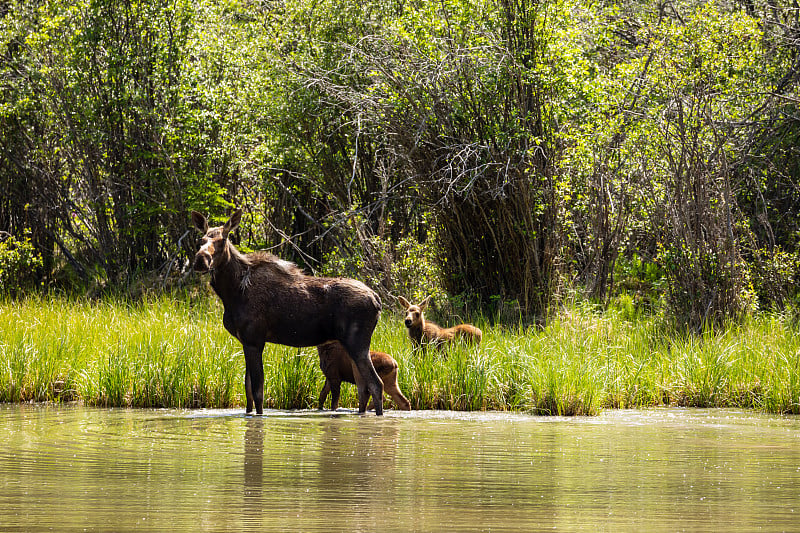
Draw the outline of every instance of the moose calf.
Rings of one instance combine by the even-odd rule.
[[[431,344],[440,349],[446,344],[450,343],[459,338],[469,344],[480,344],[482,337],[482,330],[470,324],[460,324],[450,328],[443,328],[432,322],[425,319],[424,311],[430,301],[430,295],[417,305],[413,305],[401,296],[397,299],[405,309],[405,315],[404,322],[414,346],[424,346]]]
[[[320,359],[320,367],[326,378],[319,400],[319,409],[323,409],[328,393],[331,392],[331,410],[338,409],[341,381],[356,384],[361,381],[361,376],[342,344],[337,341],[330,341],[317,347]],[[385,353],[370,350],[370,356],[374,367],[383,384],[385,393],[391,397],[400,410],[411,410],[410,401],[402,394],[397,383],[398,364],[391,356]]]

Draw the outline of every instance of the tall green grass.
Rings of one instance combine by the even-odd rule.
[[[0,304],[0,402],[80,400],[91,405],[118,406],[219,406],[238,405],[241,401],[240,384],[243,364],[237,354],[242,349],[212,324],[212,310],[209,306],[194,308],[187,303],[163,298],[132,304],[124,302],[97,302],[61,299],[35,299]]]
[[[652,317],[630,320],[614,312],[600,313],[589,307],[566,308],[544,328],[512,328],[482,324],[484,339],[479,348],[457,345],[443,352],[413,350],[399,317],[386,312],[373,335],[373,348],[392,354],[400,364],[399,383],[414,409],[517,410],[556,415],[591,415],[607,408],[649,407],[661,405],[752,408],[774,413],[800,413],[800,337],[796,323],[779,315],[764,315],[697,336],[673,334]],[[244,361],[240,344],[221,327],[221,306],[212,296],[195,301],[162,297],[136,302],[35,298],[0,303],[0,402],[81,401],[90,405],[140,407],[231,407],[244,405]],[[266,408],[314,408],[323,382],[315,349],[267,345],[264,354]],[[344,385],[340,405],[357,407],[356,387]]]

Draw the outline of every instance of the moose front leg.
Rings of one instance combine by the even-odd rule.
[[[251,413],[254,406],[258,415],[263,414],[264,378],[262,356],[264,345],[257,346],[247,345],[243,346],[246,368],[245,383],[246,391],[246,413]]]
[[[246,361],[245,383],[246,401],[246,414],[250,414],[253,409],[253,399],[251,379],[249,368]]]

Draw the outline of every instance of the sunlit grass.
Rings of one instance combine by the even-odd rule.
[[[6,303],[0,306],[0,401],[62,401],[79,400],[92,405],[115,406],[226,406],[240,404],[241,358],[235,355],[240,349],[233,341],[208,324],[212,318],[210,309],[194,309],[185,303],[164,298],[131,305],[123,302],[95,302],[57,299],[53,301],[37,299]]]
[[[512,328],[477,322],[485,333],[480,348],[456,345],[444,351],[413,349],[399,318],[386,311],[374,334],[372,348],[390,353],[400,364],[399,385],[415,409],[515,410],[554,415],[591,415],[608,408],[652,407],[660,405],[751,408],[776,413],[800,413],[800,337],[796,323],[779,315],[764,315],[697,336],[676,334],[662,327],[655,317],[629,321],[615,313],[580,307],[565,309],[544,328]],[[241,347],[221,326],[221,305],[211,296],[193,300],[163,296],[138,303],[38,298],[0,303],[0,402],[81,401],[89,405],[139,407],[232,407],[244,405],[244,360]],[[315,408],[323,380],[315,349],[268,345],[264,352],[265,408]],[[354,386],[343,385],[340,406],[355,408],[358,400]]]

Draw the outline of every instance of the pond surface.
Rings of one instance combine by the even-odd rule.
[[[608,411],[594,418],[545,418],[506,413],[388,412],[384,418],[347,412],[336,413],[267,411],[263,417],[245,417],[241,409],[212,411],[95,409],[72,406],[0,405],[0,531],[78,530],[247,531],[525,531],[552,530],[589,531],[775,531],[800,529],[800,418],[784,418],[730,410],[682,410]]]

